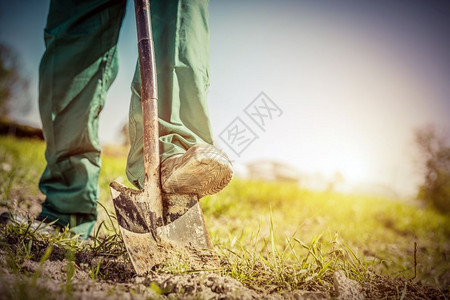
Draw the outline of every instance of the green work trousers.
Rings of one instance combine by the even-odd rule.
[[[40,64],[39,105],[44,135],[47,146],[45,154],[47,165],[39,184],[40,189],[46,196],[39,219],[57,220],[58,224],[77,229],[84,234],[89,233],[96,221],[96,204],[99,196],[98,181],[101,149],[98,138],[98,127],[99,115],[105,103],[106,93],[114,80],[118,70],[117,41],[126,6],[126,0],[98,0],[92,1],[52,0],[44,33],[46,49]],[[159,127],[161,160],[175,154],[182,153],[197,143],[213,143],[206,103],[207,91],[209,84],[209,48],[208,1],[197,0],[155,0],[151,3],[159,95]],[[131,99],[129,115],[129,130],[131,147],[127,163],[127,177],[136,187],[140,188],[144,177],[142,147],[142,116],[140,102],[140,78],[138,64],[131,87]]]

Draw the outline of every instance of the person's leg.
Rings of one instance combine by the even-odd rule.
[[[46,50],[41,61],[39,73],[40,78],[39,91],[39,105],[44,135],[47,146],[45,154],[47,165],[39,184],[39,188],[46,196],[39,219],[57,220],[60,225],[80,228],[87,234],[96,222],[96,203],[98,196],[98,178],[100,167],[100,147],[98,139],[98,118],[104,104],[106,92],[115,78],[118,68],[116,49],[118,34],[125,10],[125,0],[74,1],[64,0],[51,0],[45,33]]]
[[[152,1],[151,8],[157,72],[159,104],[159,126],[161,161],[175,154],[183,153],[188,149],[197,144],[213,144],[206,101],[209,82],[209,38],[208,15],[208,1],[172,0]],[[144,175],[142,149],[142,115],[140,101],[140,79],[139,70],[137,66],[132,85],[132,94],[129,118],[129,128],[131,147],[128,158],[127,171],[128,178],[137,187],[141,189]]]

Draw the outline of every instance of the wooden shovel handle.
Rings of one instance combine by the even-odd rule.
[[[139,59],[141,82],[141,102],[143,122],[143,144],[144,166],[145,177],[144,182],[144,189],[148,188],[160,188],[160,167],[159,144],[158,113],[157,78],[151,21],[150,4],[150,0],[135,0],[135,9],[137,30]]]

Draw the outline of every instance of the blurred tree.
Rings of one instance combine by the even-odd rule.
[[[16,107],[19,101],[17,100],[19,93],[26,91],[28,88],[28,82],[21,74],[17,56],[11,49],[11,48],[3,44],[0,44],[0,118],[7,118],[10,114],[13,108],[13,103]],[[26,101],[25,106],[30,101]]]
[[[427,204],[433,206],[439,210],[446,213],[450,213],[450,147],[446,142],[444,136],[438,134],[433,126],[426,126],[415,131],[415,141],[424,159],[425,165],[425,176],[423,184],[419,187],[418,198]]]

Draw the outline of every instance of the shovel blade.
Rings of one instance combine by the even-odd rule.
[[[151,270],[153,266],[161,263],[164,259],[163,253],[158,250],[159,244],[159,239],[156,233],[156,227],[163,225],[162,209],[161,198],[157,199],[155,195],[150,195],[144,191],[137,191],[126,187],[114,180],[110,185],[111,192],[118,222],[124,244],[137,274],[141,275]]]
[[[138,275],[142,275],[148,273],[156,265],[160,264],[165,260],[164,256],[165,252],[158,251],[160,246],[151,233],[135,233],[127,230],[119,225],[122,236],[123,241],[132,263],[135,270]]]
[[[119,226],[126,229],[131,232],[138,233],[152,233],[154,239],[157,240],[156,232],[156,228],[163,225],[163,210],[161,198],[161,194],[157,192],[154,193],[144,190],[139,191],[128,188],[114,180],[110,185],[111,192]]]
[[[188,246],[203,249],[211,249],[213,248],[208,231],[207,231],[202,211],[199,203],[198,196],[193,194],[163,194],[163,201],[165,225],[157,228],[157,234],[161,239],[170,243],[178,247],[183,247]]]
[[[193,194],[161,194],[158,198],[146,191],[138,191],[130,189],[117,182],[113,181],[110,185],[115,210],[122,237],[136,273],[140,275],[149,272],[156,265],[162,264],[178,253],[189,253],[189,257],[197,255],[196,251],[192,252],[192,248],[203,249],[213,249],[212,244],[204,222],[203,214],[197,196]]]

